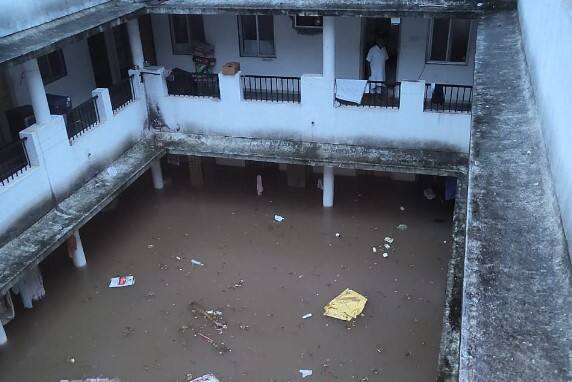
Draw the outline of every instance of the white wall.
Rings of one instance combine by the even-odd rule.
[[[332,84],[320,76],[303,76],[301,83],[302,103],[286,103],[242,100],[239,76],[226,76],[219,74],[221,99],[177,96],[167,96],[164,91],[153,91],[164,121],[172,130],[187,133],[311,141],[334,143],[373,145],[389,148],[400,148],[444,150],[467,152],[469,142],[470,114],[431,113],[423,111],[424,82],[406,82],[402,84],[400,109],[393,109],[345,106],[335,107],[333,101]],[[151,87],[150,81],[160,81],[160,77],[153,76],[145,84]]]
[[[425,62],[430,19],[424,18],[406,17],[401,19],[400,42],[398,61],[397,75],[398,81],[407,80],[423,80],[436,83],[458,85],[473,85],[474,60],[476,43],[476,22],[472,23],[471,33],[468,58],[468,64],[430,64]]]
[[[237,18],[235,15],[204,16],[205,36],[207,41],[215,46],[216,65],[215,72],[219,72],[225,62],[238,61],[244,74],[295,76],[306,74],[322,72],[322,34],[308,35],[302,34],[293,29],[290,17],[286,16],[274,16],[274,30],[276,58],[240,57],[239,50]],[[360,49],[361,19],[356,17],[341,17],[336,19],[336,76],[341,78],[358,79],[360,72]],[[190,55],[173,55],[172,50],[168,15],[152,15],[152,19],[155,44],[157,52],[158,64],[168,69],[177,67],[190,71],[194,71],[194,64]]]
[[[75,139],[70,144],[62,116],[52,116],[51,121],[45,124],[35,124],[22,131],[20,135],[27,138],[26,142],[33,167],[17,177],[14,181],[0,188],[0,205],[3,206],[0,216],[0,236],[8,230],[17,221],[25,216],[38,203],[47,199],[61,200],[112,162],[142,137],[147,115],[147,109],[144,97],[140,90],[136,88],[137,99],[113,114],[107,90],[99,88],[98,102],[106,104],[98,109],[102,122]]]
[[[572,64],[572,2],[564,0],[557,0],[542,2],[534,0],[519,0],[518,4],[521,26],[528,65],[534,88],[536,101],[541,118],[544,138],[552,171],[552,178],[554,183],[569,246],[572,249],[572,151],[570,147],[572,143],[572,132],[570,92],[572,88],[572,75],[570,71]]]
[[[95,87],[95,83],[89,51],[86,38],[65,46],[63,52],[67,70],[67,75],[60,79],[51,83],[46,86],[46,92],[51,94],[66,95],[72,97],[72,105],[75,106],[90,98],[91,92]],[[11,88],[11,93],[16,104],[21,105],[30,104],[29,93],[22,75],[23,65],[17,65],[8,69],[7,73]]]
[[[0,37],[2,37],[29,28],[33,27],[90,7],[107,2],[108,0],[30,0],[2,0],[0,6]]]

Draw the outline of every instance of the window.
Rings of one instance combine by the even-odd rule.
[[[273,16],[266,15],[256,16],[247,15],[249,16],[238,16],[239,34],[239,41],[240,55],[242,56],[261,57],[275,57],[274,31],[273,22]]]
[[[44,56],[38,57],[37,61],[39,68],[44,85],[46,85],[66,76],[67,72],[63,52],[60,48],[57,50]]]
[[[427,61],[439,62],[462,63],[466,63],[467,59],[471,25],[471,21],[466,19],[442,18],[435,18],[431,20],[427,54]]]
[[[172,41],[173,54],[192,54],[192,47],[198,42],[204,43],[205,39],[203,19],[202,15],[170,15],[171,42]]]

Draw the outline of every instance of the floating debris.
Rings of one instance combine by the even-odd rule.
[[[304,315],[303,314],[302,319],[307,319],[312,317],[312,313],[309,313]]]
[[[424,195],[427,200],[431,200],[435,199],[436,195],[434,191],[430,188],[426,188],[424,191]]]
[[[275,214],[274,216],[274,220],[277,222],[281,222],[285,220],[286,219],[282,216],[278,215]]]
[[[221,320],[223,315],[221,311],[207,310],[199,303],[194,301],[190,303],[190,307],[192,312],[196,312],[202,315],[214,325],[218,329],[227,329],[227,323]]]
[[[68,357],[66,361],[71,364],[75,364],[76,360],[74,357]]]
[[[386,242],[384,245],[384,248],[389,249],[392,247],[388,244]]]
[[[390,244],[392,244],[394,241],[394,239],[390,237],[386,237],[385,236],[384,241]]]
[[[192,266],[193,265],[200,266],[204,266],[204,263],[201,262],[197,260],[193,259],[191,261]]]
[[[377,253],[377,249],[374,245],[374,247],[372,247],[372,251],[373,253]]]
[[[403,231],[407,230],[408,228],[409,227],[405,224],[399,224],[397,227],[398,230]]]
[[[351,321],[361,314],[367,301],[367,298],[360,294],[348,288],[341,293],[327,304],[324,308],[324,315],[346,321]]]
[[[340,238],[341,236],[342,235],[338,232],[335,234],[336,238]]]
[[[300,369],[299,371],[303,379],[304,378],[311,376],[312,376],[313,372],[312,370],[306,369]]]
[[[404,206],[400,206],[400,211],[405,211],[405,207]]]
[[[114,277],[110,279],[109,288],[117,288],[122,287],[131,286],[135,284],[135,280],[134,276],[130,275],[126,276]]]
[[[384,252],[382,255],[382,257],[387,258],[389,256],[387,252]]]
[[[264,188],[263,187],[262,181],[262,177],[261,175],[257,175],[257,181],[256,186],[257,194],[258,196],[262,196]]]
[[[147,247],[149,249],[151,249],[155,247],[154,244],[148,244]]]
[[[203,334],[197,331],[196,335],[197,335],[203,339],[222,355],[223,354],[231,351],[232,350],[228,347],[222,342],[218,342]]]
[[[189,381],[192,382],[221,382],[212,374],[208,374],[192,380]]]
[[[231,287],[229,288],[233,289],[237,289],[244,286],[244,280],[240,279],[242,280],[240,280]]]

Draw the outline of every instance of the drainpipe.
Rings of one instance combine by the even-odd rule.
[[[335,18],[332,16],[324,16],[323,19],[323,76],[325,79],[329,79],[333,81],[335,77]]]
[[[138,19],[132,19],[127,22],[127,26],[128,34],[132,55],[132,59],[134,66],[138,69],[143,68],[144,64],[144,58],[143,51],[140,34]]]
[[[32,59],[23,64],[24,72],[24,77],[26,82],[32,105],[36,122],[39,124],[44,124],[50,122],[51,116],[45,90],[40,71],[36,59]]]

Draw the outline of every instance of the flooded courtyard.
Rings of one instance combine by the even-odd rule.
[[[5,327],[10,341],[0,352],[0,368],[3,381],[55,381],[93,377],[116,377],[124,381],[186,381],[212,371],[221,381],[301,381],[300,368],[314,371],[307,381],[433,381],[436,377],[451,233],[452,206],[437,199],[427,200],[420,185],[367,174],[352,177],[336,176],[334,208],[322,208],[322,192],[316,188],[317,174],[308,177],[305,188],[288,187],[285,173],[273,168],[259,169],[217,166],[202,188],[191,187],[186,165],[165,167],[166,189],[154,191],[147,173],[121,195],[114,208],[101,213],[81,230],[88,267],[75,270],[63,247],[41,264],[47,296],[30,310],[24,310],[16,297],[17,318]],[[348,287],[369,298],[362,315],[350,323],[322,316],[324,305]],[[133,274],[136,285],[115,289],[107,288],[110,277]],[[262,197],[256,194],[256,175],[262,172],[264,185]],[[385,237],[393,239],[389,249],[384,248]],[[274,215],[286,218],[278,223]]]

